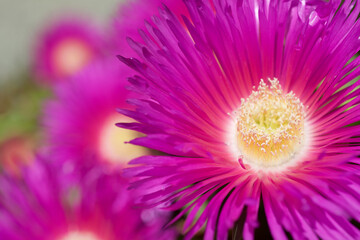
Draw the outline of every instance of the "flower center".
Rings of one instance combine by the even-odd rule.
[[[138,132],[117,127],[115,124],[119,122],[126,122],[131,120],[126,117],[119,114],[114,115],[116,116],[111,116],[105,121],[103,126],[100,132],[99,143],[99,152],[103,158],[111,163],[116,164],[121,163],[125,164],[129,161],[137,157],[148,154],[148,150],[146,148],[126,143],[127,142],[135,138],[139,137]]]
[[[100,238],[99,238],[92,233],[89,232],[85,232],[73,231],[66,234],[66,235],[60,238],[60,240],[100,240]]]
[[[275,167],[291,161],[302,147],[304,138],[305,109],[303,105],[293,92],[284,94],[277,79],[269,80],[269,87],[262,79],[256,92],[255,89],[247,99],[242,99],[241,105],[237,112],[237,144],[240,156],[244,162],[262,168]]]
[[[68,76],[72,75],[81,69],[89,63],[93,56],[92,50],[90,48],[86,43],[80,40],[74,39],[68,39],[63,41],[54,49],[53,58],[55,69],[60,76]]]

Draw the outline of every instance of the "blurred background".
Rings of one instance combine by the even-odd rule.
[[[115,10],[119,4],[125,2],[125,0],[107,0],[103,1],[91,0],[59,0],[61,1],[53,0],[0,0],[0,51],[3,55],[0,59],[0,83],[12,81],[18,77],[20,73],[26,71],[28,68],[31,54],[33,50],[34,42],[38,33],[43,29],[49,21],[64,13],[76,14],[80,14],[92,19],[99,27],[107,25],[111,17],[115,14]]]
[[[129,92],[125,90],[126,80],[131,72],[115,58],[117,54],[127,55],[129,50],[125,37],[129,35],[136,39],[137,29],[143,26],[144,20],[156,13],[161,0],[60,0],[0,0],[0,88],[0,239],[11,239],[41,240],[45,239],[76,240],[98,240],[95,235],[105,239],[177,239],[177,230],[182,222],[168,229],[162,229],[173,213],[165,213],[157,209],[140,209],[134,205],[140,193],[128,191],[128,179],[122,175],[122,170],[129,160],[139,155],[149,154],[148,149],[132,148],[126,142],[140,136],[132,131],[118,128],[114,123],[119,122],[117,108],[128,108],[124,100]],[[177,6],[182,1],[174,0],[166,0],[175,10],[176,14],[184,12],[184,7]],[[55,110],[45,110],[50,101]],[[78,148],[76,154],[72,156],[74,148]],[[34,219],[40,220],[27,224]]]
[[[0,58],[0,155],[3,163],[7,159],[19,154],[18,148],[23,149],[24,145],[30,147],[28,142],[23,142],[24,138],[29,138],[32,145],[41,139],[41,131],[39,131],[39,119],[43,102],[51,93],[49,86],[44,87],[35,80],[38,76],[34,76],[34,64],[37,45],[41,44],[43,32],[54,22],[66,15],[73,16],[78,16],[83,19],[88,19],[99,29],[104,30],[108,29],[118,7],[126,1],[122,0],[108,0],[104,1],[88,0],[64,0],[58,1],[52,0],[28,0],[24,1],[18,0],[0,0],[0,51],[3,55]]]

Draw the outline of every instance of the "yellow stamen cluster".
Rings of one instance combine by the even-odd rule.
[[[247,99],[242,99],[241,105],[236,113],[237,117],[237,145],[242,159],[247,163],[256,165],[259,167],[271,167],[280,165],[289,161],[295,156],[303,143],[304,135],[304,126],[305,110],[303,105],[293,92],[284,94],[277,79],[268,79],[270,86],[268,86],[262,79],[256,92],[255,89]]]

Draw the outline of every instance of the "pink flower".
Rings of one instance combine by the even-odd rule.
[[[237,232],[247,240],[257,237],[255,230],[259,225],[258,219],[259,207],[262,201],[272,236],[276,239],[286,239],[289,234],[295,239],[360,239],[360,233],[353,223],[360,220],[360,161],[359,92],[360,59],[356,55],[360,48],[360,23],[358,19],[360,5],[358,1],[306,1],[214,0],[215,11],[207,1],[197,0],[185,0],[192,19],[185,19],[186,29],[166,7],[159,12],[160,17],[153,17],[153,26],[147,25],[148,34],[140,31],[144,44],[129,40],[130,45],[140,57],[141,61],[131,58],[118,57],[140,74],[129,79],[134,89],[143,96],[128,101],[135,106],[136,110],[121,110],[123,114],[135,119],[137,123],[123,123],[118,126],[139,131],[147,136],[135,139],[131,143],[165,152],[170,156],[146,156],[131,161],[137,165],[126,171],[130,175],[142,178],[134,181],[133,186],[148,191],[141,201],[146,205],[155,206],[160,205],[169,210],[180,210],[174,221],[187,213],[184,229],[188,240],[206,224],[205,239],[227,239],[228,231],[233,228],[237,220]]]
[[[174,230],[165,230],[161,228],[168,218],[167,214],[156,210],[144,210],[135,207],[134,202],[137,197],[137,193],[127,191],[128,181],[115,172],[109,173],[104,167],[93,162],[80,167],[70,163],[64,164],[59,164],[49,159],[38,158],[32,164],[22,170],[23,180],[3,173],[0,177],[0,238],[10,240],[114,240],[123,239],[146,240],[150,239],[159,240],[174,239],[175,235]]]
[[[102,54],[103,40],[101,35],[96,27],[90,24],[88,20],[72,17],[63,17],[49,24],[38,40],[35,55],[34,71],[39,80],[50,83],[56,82],[73,75]]]
[[[124,101],[129,94],[125,87],[127,85],[125,78],[131,71],[119,65],[116,59],[105,59],[98,60],[76,75],[67,81],[57,85],[54,89],[55,95],[53,100],[48,101],[44,114],[44,124],[49,145],[50,150],[59,161],[76,161],[80,163],[89,159],[96,159],[110,166],[125,166],[129,160],[149,152],[144,148],[125,143],[135,137],[139,136],[138,132],[118,128],[114,125],[120,121],[128,121],[128,117],[119,115],[116,110],[119,108],[132,108]]]

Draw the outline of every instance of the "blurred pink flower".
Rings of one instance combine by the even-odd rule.
[[[81,72],[67,81],[59,84],[54,89],[54,99],[48,101],[44,113],[44,118],[43,122],[51,151],[59,161],[82,161],[95,158],[107,165],[125,166],[130,159],[149,153],[146,148],[140,147],[124,143],[139,135],[136,131],[121,129],[114,126],[118,122],[124,122],[128,121],[128,117],[118,114],[116,110],[119,108],[132,108],[125,102],[126,98],[130,96],[128,90],[124,87],[128,84],[125,77],[132,71],[120,65],[117,59],[100,59],[93,63]]]
[[[167,230],[162,228],[168,218],[167,214],[154,210],[143,210],[135,207],[134,202],[138,194],[127,190],[128,185],[127,180],[121,177],[119,173],[114,172],[110,173],[100,165],[87,163],[79,168],[71,163],[58,165],[50,159],[37,158],[30,166],[24,168],[22,174],[24,178],[20,179],[5,173],[0,176],[0,239],[13,240],[115,240],[123,239],[142,240],[165,240],[174,239],[176,233],[172,230]]]
[[[102,50],[104,43],[102,34],[100,34],[99,30],[87,20],[76,17],[62,17],[47,26],[36,42],[34,65],[34,72],[37,78],[41,81],[46,82],[51,84],[65,78],[73,75],[82,69],[91,62],[102,54]]]

